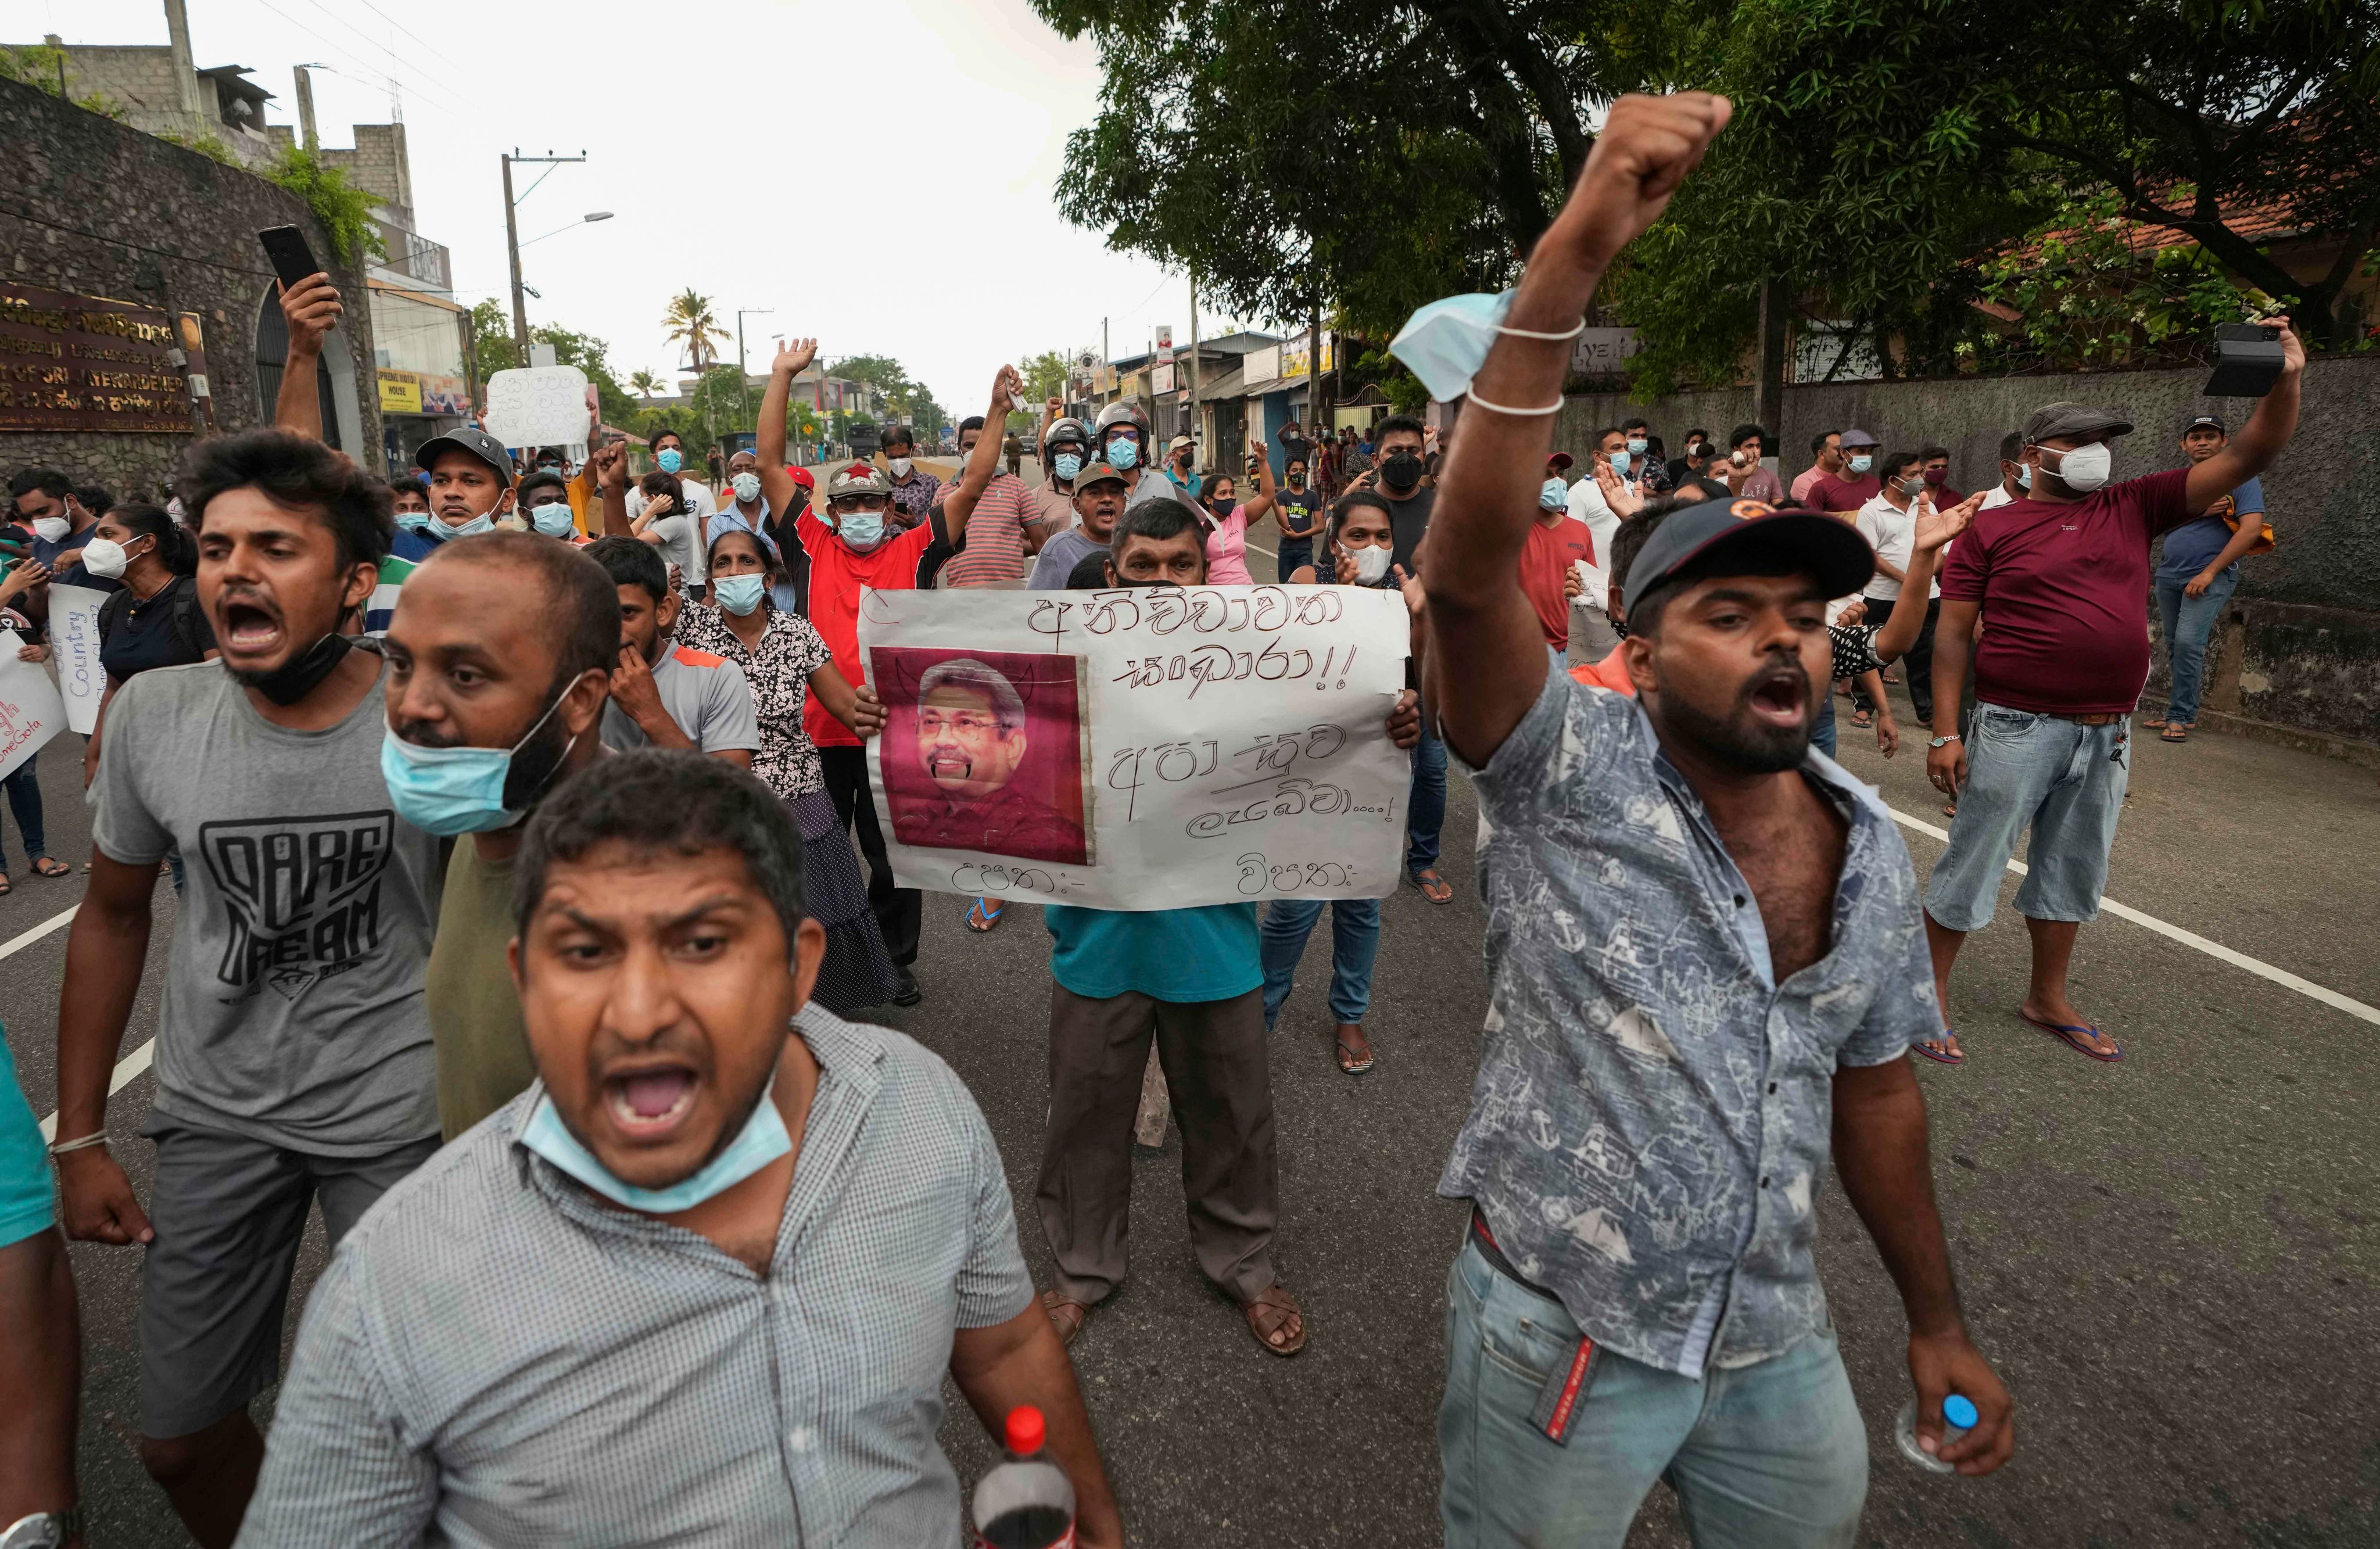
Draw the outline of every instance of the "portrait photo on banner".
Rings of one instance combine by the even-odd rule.
[[[1092,864],[1087,711],[1081,658],[1070,655],[881,647],[871,649],[867,672],[886,710],[880,754],[887,805],[898,842],[914,847],[966,850],[1056,864]]]

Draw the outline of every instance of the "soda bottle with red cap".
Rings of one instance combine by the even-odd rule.
[[[978,1549],[1074,1549],[1075,1496],[1065,1472],[1043,1455],[1047,1424],[1038,1408],[1021,1405],[1009,1412],[1004,1424],[1004,1442],[1008,1458],[981,1479],[972,1497]]]

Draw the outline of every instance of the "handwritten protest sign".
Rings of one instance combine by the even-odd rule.
[[[63,698],[67,729],[88,736],[96,727],[106,682],[100,660],[99,610],[107,594],[93,588],[53,584],[50,588],[51,625],[57,672],[57,685]]]
[[[868,755],[876,807],[900,883],[935,890],[1128,911],[1295,898],[1377,898],[1394,890],[1405,825],[1411,760],[1389,742],[1384,721],[1404,683],[1409,616],[1397,592],[1330,586],[1035,592],[992,589],[866,592],[858,642],[889,719]]]
[[[589,380],[577,367],[556,366],[509,369],[492,373],[486,381],[487,408],[483,422],[488,431],[507,447],[576,444],[587,441],[589,422],[586,391]]]
[[[5,778],[34,755],[66,725],[65,709],[58,689],[42,665],[18,660],[24,642],[14,631],[0,631],[0,778]]]

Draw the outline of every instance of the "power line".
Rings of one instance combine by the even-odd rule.
[[[257,4],[329,49],[348,59],[355,74],[368,79],[376,79],[382,84],[394,88],[401,85],[394,77],[357,63],[353,50],[348,45],[334,42],[273,4],[271,0],[256,0]],[[421,89],[417,85],[416,89],[450,111],[459,113],[465,111],[440,92]],[[351,73],[346,70],[334,73]]]
[[[326,17],[334,20],[384,55],[398,68],[410,70],[411,62],[345,18],[333,11],[320,0],[308,0],[309,4]]]
[[[361,0],[365,6],[396,30],[421,45],[425,50],[449,66],[459,70],[462,67],[383,11],[371,0]]]

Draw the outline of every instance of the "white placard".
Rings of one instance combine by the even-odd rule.
[[[95,731],[105,687],[104,672],[100,660],[101,644],[97,615],[108,594],[93,588],[54,584],[50,587],[51,629],[59,687],[68,731],[87,735]]]
[[[587,377],[577,367],[561,365],[499,370],[487,379],[486,389],[487,407],[482,426],[507,448],[571,444],[586,441],[588,430]]]
[[[871,784],[892,865],[901,884],[934,890],[1123,910],[1148,910],[1291,898],[1378,898],[1395,890],[1407,817],[1411,756],[1390,743],[1385,721],[1404,684],[1410,623],[1398,592],[1361,587],[1270,586],[1050,592],[978,589],[864,592],[857,637],[889,722],[869,746]]]
[[[61,695],[42,665],[18,660],[24,642],[13,630],[0,631],[0,778],[5,778],[33,756],[67,724]]]

